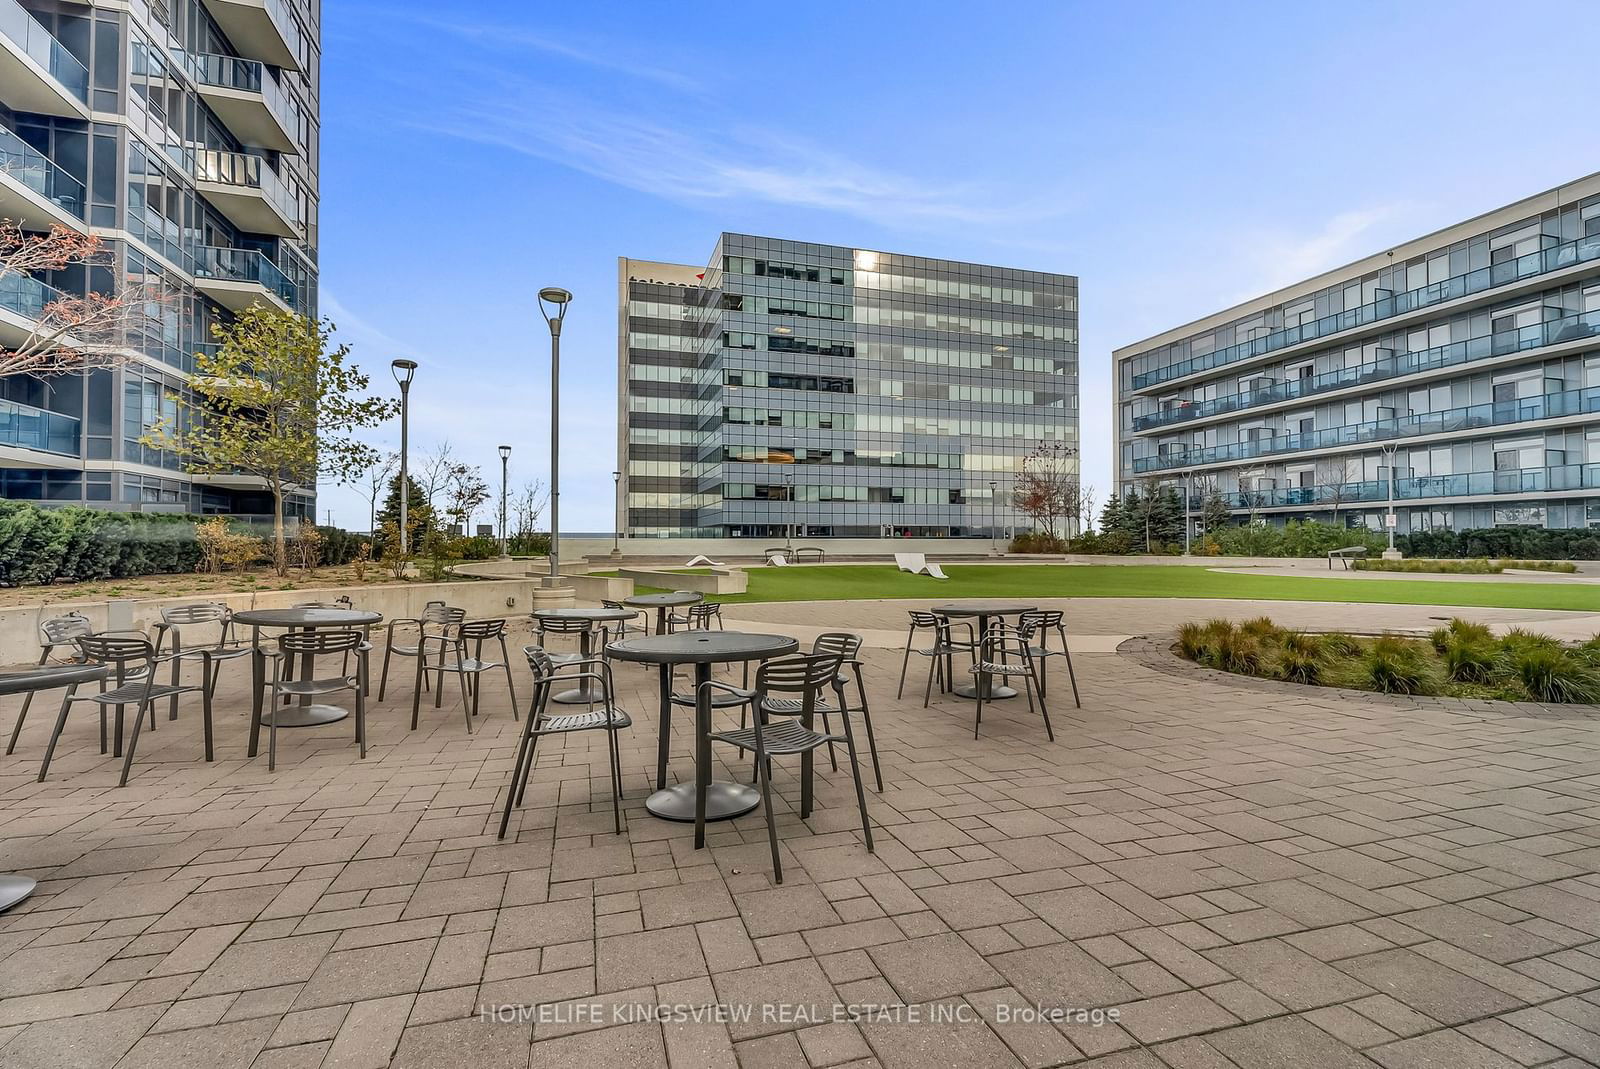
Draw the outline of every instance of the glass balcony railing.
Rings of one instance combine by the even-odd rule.
[[[0,127],[0,171],[77,218],[84,219],[85,186],[10,130]]]
[[[257,283],[273,292],[291,307],[297,307],[297,289],[273,262],[259,251],[251,249],[212,247],[208,246],[197,249],[194,273],[197,277],[229,281]]]
[[[1272,333],[1134,376],[1133,390],[1140,390],[1168,381],[1254,357],[1476,293],[1481,292],[1600,258],[1600,236],[1588,236],[1451,278],[1432,285],[1388,296],[1346,311]]]
[[[1467,496],[1514,495],[1600,489],[1600,462],[1534,468],[1414,477],[1395,480],[1394,499],[1399,502]],[[1388,480],[1366,480],[1334,486],[1290,487],[1220,495],[1229,508],[1237,510],[1323,506],[1386,502],[1389,494]],[[1191,494],[1190,509],[1196,511],[1203,507],[1203,497]]]
[[[0,276],[0,307],[30,320],[40,319],[45,307],[57,300],[65,298],[64,294],[39,280],[26,275],[13,272]]]
[[[75,458],[81,455],[81,422],[79,418],[52,412],[6,400],[0,400],[0,445],[32,449]]]
[[[1329,372],[1317,376],[1268,385],[1262,389],[1178,406],[1135,418],[1134,430],[1142,431],[1319,394],[1431,370],[1457,366],[1535,348],[1600,336],[1600,312],[1587,312],[1526,327],[1380,359],[1375,362]]]
[[[299,111],[293,100],[259,61],[214,53],[180,52],[175,53],[192,78],[199,84],[260,94],[265,105],[291,135],[297,135],[299,128]]]
[[[206,150],[196,153],[195,174],[197,181],[217,183],[259,191],[281,216],[296,226],[300,225],[300,214],[297,201],[282,178],[259,156],[247,153]]]
[[[8,38],[81,102],[87,103],[88,75],[86,67],[56,38],[16,0],[0,0],[0,34]]]
[[[1552,418],[1600,412],[1600,386],[1541,395],[1511,401],[1494,402],[1299,433],[1294,433],[1211,447],[1193,448],[1134,460],[1134,472],[1159,471],[1334,447],[1439,433],[1494,427]]]

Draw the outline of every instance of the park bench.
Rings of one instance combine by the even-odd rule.
[[[808,560],[821,564],[825,559],[825,552],[821,547],[808,546],[795,549],[793,553],[794,562],[802,563]]]
[[[1364,546],[1351,546],[1328,551],[1328,568],[1332,571],[1334,560],[1343,562],[1345,570],[1349,570],[1351,560],[1358,559],[1364,559],[1368,553],[1368,548]]]

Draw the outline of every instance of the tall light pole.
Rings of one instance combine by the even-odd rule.
[[[783,475],[789,507],[789,515],[785,527],[785,545],[786,549],[792,548],[792,531],[798,513],[795,496],[795,480],[793,471],[785,471]]]
[[[402,558],[409,555],[408,507],[409,503],[408,458],[408,436],[409,390],[418,366],[415,360],[397,359],[391,362],[392,373],[401,391],[401,431],[398,485],[399,491],[399,536]]]
[[[572,297],[570,291],[556,287],[547,287],[539,291],[538,298],[540,310],[549,327],[551,335],[551,427],[550,526],[549,575],[553,587],[559,575],[559,357],[561,326]]]
[[[990,481],[989,486],[991,493],[991,553],[998,555],[997,540],[997,507],[998,503],[997,492],[997,481]]]
[[[501,495],[499,524],[500,528],[500,554],[502,559],[508,559],[507,502],[508,474],[508,462],[513,448],[508,445],[501,445],[498,449],[502,464],[502,491]]]
[[[1192,477],[1191,473],[1185,473],[1184,480],[1184,551],[1187,556],[1191,550],[1191,535],[1192,523],[1190,514],[1191,510]]]
[[[1386,558],[1393,558],[1396,554],[1394,543],[1394,535],[1396,523],[1394,508],[1395,461],[1398,446],[1395,444],[1384,444],[1382,448],[1388,469],[1387,488],[1387,511],[1386,515],[1387,543]]]
[[[620,557],[620,528],[622,524],[622,505],[620,497],[620,484],[621,470],[613,470],[614,486],[614,542],[611,554],[614,557]]]

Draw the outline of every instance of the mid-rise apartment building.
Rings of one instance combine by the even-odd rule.
[[[619,262],[619,529],[631,537],[988,537],[1024,523],[1010,505],[1012,483],[1024,457],[1043,440],[1078,445],[1077,280],[1072,276],[725,233],[704,267],[626,259]]]
[[[316,315],[320,0],[132,0],[98,3],[51,0],[0,0],[0,214],[35,232],[59,224],[104,240],[104,266],[0,278],[0,345],[19,345],[56,295],[108,292],[120,284],[148,285],[170,295],[127,342],[130,359],[118,367],[39,379],[23,375],[0,379],[0,496],[55,504],[77,504],[126,510],[255,514],[271,512],[270,497],[248,479],[184,474],[177,455],[140,444],[147,430],[194,400],[186,384],[197,352],[214,345],[210,327],[255,302]],[[288,503],[291,515],[314,516],[314,489],[307,487]]]
[[[1600,527],[1600,174],[1520,201],[1115,351],[1116,459],[1122,488],[1161,483],[1188,488],[1195,508],[1208,492],[1220,491],[1237,518],[1307,518],[1383,527],[1392,480],[1398,531],[1506,526]]]

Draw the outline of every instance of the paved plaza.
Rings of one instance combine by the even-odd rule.
[[[647,815],[657,745],[656,672],[620,663],[616,674],[635,726],[623,735],[624,833],[613,834],[606,746],[595,732],[542,741],[526,799],[503,842],[494,836],[517,737],[502,681],[488,680],[477,733],[467,735],[455,683],[411,732],[409,663],[394,671],[387,700],[368,710],[369,757],[358,760],[350,722],[280,735],[277,772],[246,758],[246,665],[227,664],[217,710],[217,761],[202,762],[198,696],[143,739],[128,788],[115,788],[119,763],[101,755],[92,707],[77,706],[45,784],[34,782],[57,703],[39,696],[14,755],[0,759],[0,868],[37,877],[38,893],[0,918],[0,1067],[409,1068],[959,1067],[1084,1065],[1105,1069],[1578,1066],[1600,1062],[1600,719],[1548,719],[1401,707],[1337,693],[1289,695],[1156,671],[1115,650],[1126,636],[1168,632],[1184,619],[1269,614],[1285,624],[1343,628],[1430,627],[1453,611],[1404,606],[1096,599],[1052,604],[1068,610],[1084,707],[1075,710],[1059,658],[1049,666],[1054,744],[1020,699],[990,705],[975,741],[971,702],[938,694],[922,709],[925,660],[915,657],[903,701],[894,692],[909,602],[728,606],[728,627],[810,636],[830,628],[861,631],[885,792],[868,792],[877,853],[865,852],[848,772],[818,759],[817,811],[799,820],[797,760],[780,761],[774,784],[786,882],[774,885],[762,812],[710,826],[707,848],[695,851],[691,828]],[[1600,618],[1519,610],[1466,610],[1474,619],[1588,635]],[[670,780],[691,778],[690,715],[674,720]],[[717,777],[749,780],[749,765],[719,746]],[[0,728],[9,732],[18,701],[6,700]]]

